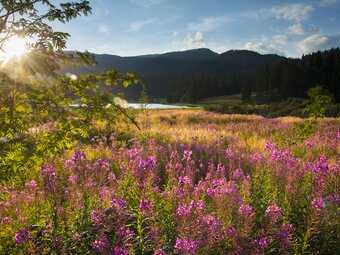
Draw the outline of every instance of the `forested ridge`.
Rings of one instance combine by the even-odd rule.
[[[177,102],[194,103],[207,97],[236,94],[243,92],[256,92],[257,98],[265,102],[281,101],[291,97],[306,98],[306,91],[311,87],[318,85],[322,86],[332,94],[335,102],[339,102],[340,72],[340,52],[339,47],[324,51],[320,51],[297,58],[288,58],[272,54],[264,55],[255,52],[244,50],[231,50],[221,54],[216,53],[208,49],[200,49],[178,52],[130,57],[124,57],[109,55],[95,55],[98,65],[94,67],[83,67],[75,69],[69,67],[61,69],[63,73],[69,71],[76,74],[80,74],[103,71],[113,67],[123,71],[133,71],[140,75],[145,86],[150,99],[166,98],[170,102]],[[122,90],[128,100],[137,100],[140,94],[141,87],[132,87]]]

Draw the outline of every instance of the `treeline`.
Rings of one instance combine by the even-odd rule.
[[[200,100],[208,97],[233,94],[242,93],[242,97],[245,101],[250,100],[251,93],[256,94],[255,101],[263,103],[279,102],[291,98],[306,98],[306,91],[310,88],[319,85],[323,86],[333,97],[335,102],[339,102],[340,98],[340,48],[333,48],[322,52],[320,51],[314,53],[302,56],[300,59],[284,58],[275,63],[266,63],[256,72],[246,75],[231,74],[228,70],[225,70],[225,75],[221,74],[217,75],[205,74],[192,74],[188,76],[179,77],[175,85],[170,88],[167,98],[169,102],[181,102],[194,103]]]
[[[189,77],[182,77],[178,79],[173,87],[169,90],[167,99],[169,103],[180,102],[194,103],[202,99],[209,97],[221,95],[234,94],[239,93],[239,88],[242,83],[242,79],[235,78],[231,80],[223,79],[210,75],[194,74]]]
[[[266,100],[270,102],[284,100],[290,97],[306,97],[306,91],[310,88],[317,85],[323,86],[332,96],[337,103],[340,99],[340,48],[333,48],[324,52],[319,51],[308,55],[304,55],[301,59],[284,59],[275,65],[271,66],[265,65],[260,72],[256,84],[255,91]]]

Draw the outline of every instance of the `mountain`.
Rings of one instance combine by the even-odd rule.
[[[216,93],[226,94],[230,93],[239,92],[241,88],[240,84],[246,80],[255,81],[257,73],[266,64],[272,66],[284,58],[277,55],[262,55],[255,52],[243,50],[233,50],[218,54],[205,48],[191,50],[150,55],[127,57],[122,57],[114,55],[102,54],[94,54],[98,65],[89,67],[83,66],[76,68],[63,67],[60,72],[70,72],[77,75],[95,72],[105,71],[111,68],[115,68],[123,72],[135,72],[141,76],[142,81],[146,86],[148,94],[150,98],[167,98],[171,100],[170,92],[174,90],[179,81],[199,76],[204,80],[206,78],[223,85],[224,90],[216,91]],[[132,87],[124,91],[126,98],[130,100],[136,100],[140,92],[140,88]]]

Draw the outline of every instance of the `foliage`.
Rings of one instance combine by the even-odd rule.
[[[30,71],[34,73],[41,73],[51,75],[58,67],[58,59],[68,61],[72,60],[74,56],[63,51],[66,47],[67,39],[71,36],[67,33],[53,30],[51,23],[55,21],[64,23],[76,18],[82,14],[86,16],[91,13],[91,8],[88,1],[82,0],[79,2],[66,2],[56,5],[51,2],[53,1],[43,0],[11,1],[2,0],[0,14],[0,49],[2,50],[5,43],[12,37],[32,38],[35,41],[28,45],[31,52],[30,56],[26,60],[26,66],[33,62],[39,66]],[[79,52],[77,59],[86,62],[91,62],[92,58],[88,53],[83,54]]]
[[[83,15],[91,14],[91,8],[88,1],[82,0],[78,2],[63,2],[56,5],[47,0],[30,0],[26,1],[1,1],[0,18],[0,50],[11,37],[30,37],[34,42],[29,45],[28,53],[21,57],[6,61],[1,65],[0,82],[0,180],[5,182],[17,177],[22,181],[26,180],[31,174],[27,171],[41,165],[46,159],[55,157],[63,153],[65,149],[70,149],[75,142],[87,142],[94,136],[99,134],[109,136],[117,127],[117,123],[128,119],[138,126],[131,115],[114,100],[113,85],[119,85],[125,87],[139,82],[139,77],[134,73],[123,74],[117,70],[113,69],[99,73],[80,76],[70,75],[63,77],[56,74],[60,64],[64,62],[75,64],[94,64],[94,59],[88,52],[82,53],[68,53],[64,52],[69,33],[54,31],[50,23],[55,21],[64,23]],[[44,80],[37,78],[42,76]]]
[[[149,116],[139,115],[139,121],[143,126],[142,132],[137,132],[128,147],[117,140],[119,135],[112,135],[108,143],[100,141],[88,145],[78,144],[79,148],[44,162],[41,168],[31,170],[31,177],[23,183],[17,181],[1,186],[0,201],[0,254],[206,254],[338,254],[339,220],[339,152],[334,144],[339,142],[339,120],[320,119],[315,132],[308,134],[308,141],[297,141],[294,145],[271,141],[279,134],[289,135],[306,125],[298,119],[290,118],[270,119],[254,116],[212,114],[199,110],[166,111],[150,111]],[[153,140],[160,129],[168,138],[167,142]],[[170,124],[159,119],[171,115],[177,116],[177,123]],[[145,118],[153,120],[151,127],[147,130],[144,125]],[[305,153],[294,154],[299,150]]]
[[[287,99],[288,97],[303,98],[307,96],[306,92],[316,84],[323,84],[324,88],[329,91],[329,95],[332,96],[336,103],[338,103],[340,99],[340,78],[339,74],[340,66],[340,48],[333,48],[328,50],[315,52],[304,56],[300,59],[283,59],[274,65],[267,65],[259,72],[256,89],[258,96],[267,102],[279,101]]]
[[[325,117],[326,112],[328,108],[332,103],[333,100],[331,96],[320,86],[310,88],[307,92],[307,94],[309,98],[309,102],[305,109],[306,112],[308,112],[310,117],[315,117],[313,118],[321,117]]]
[[[123,74],[114,69],[103,73],[80,76],[75,79],[65,77],[46,85],[44,81],[31,84],[26,84],[14,81],[3,74],[1,78],[2,85],[0,89],[0,108],[1,120],[0,137],[2,137],[0,158],[1,180],[6,180],[12,178],[18,174],[24,179],[27,174],[24,170],[41,164],[45,157],[54,157],[73,146],[74,141],[86,141],[96,135],[108,135],[116,129],[117,123],[127,118],[137,124],[131,116],[119,105],[115,104],[111,86],[120,84],[129,85],[138,82],[138,75],[131,73]]]
[[[250,102],[248,101],[250,101],[252,89],[250,84],[249,81],[247,81],[242,85],[241,92],[241,97],[242,101]]]

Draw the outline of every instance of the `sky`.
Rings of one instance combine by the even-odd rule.
[[[71,33],[68,43],[68,50],[87,50],[93,53],[104,53],[125,56],[130,56],[161,53],[199,48],[208,48],[216,52],[220,53],[233,49],[244,49],[256,51],[263,54],[274,53],[289,57],[300,57],[304,54],[333,47],[340,47],[340,0],[300,1],[285,1],[263,0],[259,1],[229,0],[90,0],[92,15],[75,19],[65,24],[55,24],[54,29]]]

